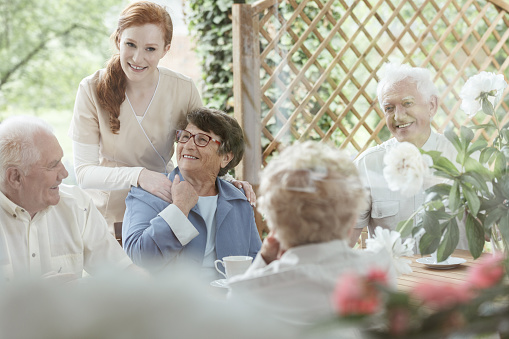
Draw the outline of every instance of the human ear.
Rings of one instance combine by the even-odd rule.
[[[5,176],[5,180],[6,184],[13,188],[17,189],[21,186],[23,173],[22,173],[20,169],[16,167],[9,167],[6,171]]]
[[[164,49],[163,58],[169,50],[171,45],[172,44],[169,44],[165,46]]]
[[[438,99],[435,95],[431,96],[429,103],[429,112],[430,118],[433,118],[436,113],[438,109]]]
[[[223,168],[227,166],[229,162],[233,159],[234,156],[233,156],[232,152],[230,152],[221,156],[222,157],[221,164],[221,168]]]

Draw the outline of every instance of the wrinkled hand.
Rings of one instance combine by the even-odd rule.
[[[260,250],[260,254],[266,263],[269,264],[273,261],[278,259],[282,253],[279,241],[276,237],[275,232],[271,231],[266,237],[263,242]]]
[[[164,174],[144,169],[143,168],[139,176],[138,182],[139,186],[148,192],[170,203],[172,202],[172,183]]]
[[[255,206],[256,202],[256,195],[250,183],[246,181],[244,181],[232,180],[232,184],[238,188],[240,189],[243,188],[246,196],[248,200],[252,206]]]
[[[171,192],[173,199],[173,204],[177,206],[187,217],[190,210],[197,204],[199,196],[195,190],[192,185],[185,181],[180,181],[179,175],[175,175],[175,176],[171,190]]]

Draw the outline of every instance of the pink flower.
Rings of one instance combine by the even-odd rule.
[[[482,259],[478,265],[471,268],[468,275],[467,280],[467,285],[475,289],[483,289],[491,287],[495,285],[500,282],[504,275],[504,264],[503,266],[504,257],[501,253],[497,253],[492,256],[488,256]]]
[[[365,278],[356,273],[346,273],[341,276],[336,286],[333,296],[334,305],[337,311],[341,316],[356,315],[367,315],[375,313],[380,307],[382,303],[381,296],[379,292],[376,288],[375,284],[381,284],[386,285],[387,278],[385,272],[378,270],[371,270]]]
[[[387,285],[387,276],[386,272],[380,269],[376,268],[373,268],[368,272],[367,279],[368,282],[377,283],[381,285]]]
[[[412,294],[425,305],[438,310],[446,309],[458,304],[463,304],[469,301],[472,297],[472,293],[468,286],[464,285],[438,284],[428,283],[422,283],[413,288]]]

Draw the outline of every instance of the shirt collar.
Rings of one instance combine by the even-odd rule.
[[[0,191],[0,205],[8,214],[12,215],[16,215],[16,209],[21,207],[17,205],[8,198],[6,197],[4,193]]]
[[[432,150],[436,150],[437,146],[437,133],[435,133],[432,129],[430,135],[428,139],[425,143],[421,148],[426,151]]]

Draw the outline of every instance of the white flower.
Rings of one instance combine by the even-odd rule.
[[[398,275],[411,273],[412,271],[410,266],[411,260],[403,258],[405,256],[413,256],[413,250],[415,243],[415,239],[411,238],[408,238],[402,243],[400,232],[394,231],[377,226],[375,230],[374,238],[366,239],[366,250],[376,253],[384,249],[391,254],[393,265]]]
[[[428,163],[416,146],[408,142],[400,142],[386,154],[384,158],[385,167],[383,170],[384,177],[388,184],[389,189],[393,191],[401,191],[402,196],[410,197],[415,195],[418,191],[422,189],[424,177],[430,174]]]
[[[470,117],[474,115],[479,111],[482,110],[481,97],[481,93],[488,93],[488,100],[490,101],[494,109],[502,97],[504,89],[508,86],[502,74],[496,74],[489,72],[483,72],[469,78],[463,87],[460,93],[460,97],[462,101],[460,108]]]

